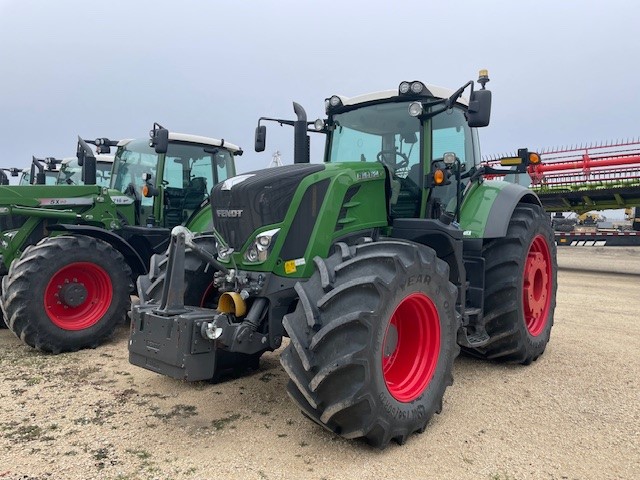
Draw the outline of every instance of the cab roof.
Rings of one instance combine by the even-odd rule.
[[[240,147],[227,141],[203,136],[188,134],[173,132],[169,132],[169,141],[186,142],[186,143],[201,144],[213,146],[223,147],[234,153],[241,151]],[[118,146],[124,146],[134,139],[124,139],[118,142]]]
[[[95,154],[96,162],[101,163],[113,163],[114,161],[114,155],[102,154]],[[75,157],[66,157],[62,159],[62,164],[65,165],[71,162],[76,161],[77,161],[77,157],[73,156]]]
[[[402,98],[399,94],[398,89],[393,90],[387,90],[369,93],[353,97],[348,97],[341,95],[337,95],[341,100],[343,106],[354,106],[360,104],[385,100],[390,99],[395,97]],[[455,91],[450,89],[433,85],[425,84],[425,86],[432,95],[436,98],[440,98],[445,99],[450,97]],[[468,99],[465,97],[460,97],[456,102],[462,105],[468,106]],[[416,99],[416,97],[409,97],[406,99]]]

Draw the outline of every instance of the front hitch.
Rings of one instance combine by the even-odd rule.
[[[232,352],[251,354],[275,348],[269,344],[268,336],[260,332],[259,328],[268,308],[268,301],[264,298],[255,298],[246,314],[238,306],[244,307],[244,298],[234,303],[231,299],[227,302],[220,300],[217,310],[184,305],[185,281],[185,253],[188,248],[209,264],[231,276],[235,271],[225,268],[219,269],[215,257],[196,243],[193,234],[185,227],[175,227],[172,232],[169,245],[166,276],[159,303],[150,303],[132,306],[131,317],[132,321],[129,345],[129,361],[133,364],[164,375],[189,381],[208,380],[214,375],[216,364],[216,349],[222,349]],[[222,295],[233,297],[231,291]],[[244,318],[240,323],[237,317]]]
[[[133,364],[164,375],[189,381],[206,380],[212,378],[215,371],[216,351],[215,342],[202,335],[203,325],[210,323],[217,314],[214,310],[184,305],[185,281],[185,253],[187,245],[193,250],[201,248],[193,243],[193,234],[185,227],[175,227],[172,232],[169,244],[166,275],[159,304],[136,305],[132,307],[131,317],[132,321],[129,345],[129,361]]]

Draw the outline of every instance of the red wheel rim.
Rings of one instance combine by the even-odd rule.
[[[76,262],[63,267],[54,274],[44,290],[45,310],[52,323],[65,330],[80,330],[88,328],[97,323],[104,315],[111,304],[113,294],[111,280],[108,274],[102,267],[90,262]]]
[[[526,260],[523,282],[523,300],[525,323],[529,333],[533,336],[538,336],[543,332],[547,323],[550,305],[552,284],[551,259],[550,251],[546,239],[541,235],[537,235],[531,245]]]
[[[423,294],[413,293],[402,300],[394,311],[386,331],[383,344],[382,365],[384,379],[388,390],[395,399],[401,402],[410,402],[417,398],[423,393],[434,374],[438,361],[440,349],[440,319],[436,308],[430,298]]]

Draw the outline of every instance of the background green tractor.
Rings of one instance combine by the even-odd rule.
[[[55,185],[81,185],[84,183],[82,179],[82,169],[76,156],[62,159],[57,176]],[[110,187],[110,180],[114,159],[114,155],[96,154],[96,185],[103,187]]]
[[[93,142],[104,151],[117,145],[109,187],[96,186],[96,158],[85,141],[79,140],[77,165],[83,169],[79,185],[58,185],[0,186],[0,273],[2,277],[2,307],[5,323],[25,343],[41,350],[55,353],[96,346],[102,342],[126,316],[135,277],[146,273],[150,256],[166,250],[171,227],[184,223],[197,232],[212,228],[211,209],[206,207],[209,191],[217,182],[235,174],[234,156],[243,153],[237,146],[218,139],[170,132],[155,123],[151,139],[114,141],[99,139]]]
[[[20,178],[18,182],[18,186],[23,186],[35,184],[44,185],[55,185],[57,180],[59,171],[58,167],[62,163],[62,159],[57,159],[53,157],[38,158],[33,155],[30,167],[22,170],[20,174]]]
[[[142,302],[132,309],[131,363],[178,379],[199,380],[211,378],[229,366],[231,354],[256,362],[262,352],[280,347],[284,335],[290,338],[280,360],[290,378],[288,393],[308,418],[345,438],[362,438],[381,448],[393,439],[402,444],[412,432],[422,432],[432,415],[440,412],[445,389],[452,383],[452,365],[461,348],[480,358],[528,364],[543,354],[552,329],[556,290],[556,251],[550,221],[534,192],[513,183],[485,180],[484,175],[506,170],[481,167],[477,129],[489,124],[491,93],[484,88],[488,75],[481,71],[479,91],[471,81],[455,92],[417,82],[402,82],[398,89],[349,98],[337,95],[326,98],[327,119],[308,123],[303,108],[294,103],[297,121],[274,120],[295,126],[295,165],[252,172],[228,179],[215,187],[210,195],[216,230],[210,235],[195,235],[183,228],[174,229],[168,254],[155,256],[150,273],[137,279]],[[325,163],[309,164],[308,129],[326,134]],[[510,173],[524,172],[529,162],[540,158],[523,148],[516,157],[504,159]],[[255,149],[264,151],[266,130],[259,120]],[[470,86],[469,102],[460,95]]]
[[[8,178],[4,172],[5,171],[9,172],[11,176],[15,177],[19,176],[18,185],[23,186],[35,184],[44,185],[73,185],[82,184],[82,170],[76,157],[69,157],[61,159],[57,159],[53,157],[37,158],[34,155],[30,168],[18,169],[20,168],[4,168],[2,173],[7,182],[0,182],[3,185],[9,185]],[[110,177],[113,161],[113,155],[108,155],[98,154],[96,157],[96,185],[107,187],[110,185]],[[84,142],[95,144],[95,140],[89,141]]]

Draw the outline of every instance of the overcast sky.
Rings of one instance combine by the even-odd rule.
[[[493,102],[491,126],[480,130],[483,155],[513,152],[519,147],[537,148],[604,141],[640,135],[639,38],[640,3],[632,1],[462,1],[261,1],[152,1],[0,0],[0,166],[27,166],[32,156],[69,156],[75,153],[75,136],[120,138],[145,137],[155,120],[173,131],[223,138],[244,147],[245,155],[239,159],[239,172],[267,166],[275,149],[281,150],[284,163],[292,163],[293,129],[269,124],[266,152],[257,155],[253,150],[254,130],[259,116],[293,117],[291,101],[302,103],[311,119],[324,115],[323,99],[336,93],[352,96],[378,90],[395,89],[403,79],[456,88],[476,76],[481,67],[489,70]],[[315,161],[320,161],[322,145],[314,145]]]

